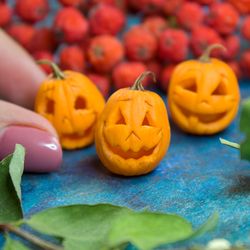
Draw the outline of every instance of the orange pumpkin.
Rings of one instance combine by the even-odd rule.
[[[240,98],[240,94],[237,79],[232,69],[225,63],[219,59],[209,58],[211,51],[216,48],[224,49],[223,45],[213,44],[206,49],[201,57],[197,60],[191,60],[180,63],[175,69],[173,73],[170,81],[168,101],[173,121],[183,130],[190,133],[199,135],[212,134],[216,133],[226,128],[232,121],[237,114]]]
[[[104,107],[105,103],[104,99],[97,87],[84,75],[80,73],[72,71],[66,71],[62,72],[54,63],[47,61],[41,61],[41,63],[49,64],[53,70],[53,75],[50,75],[41,85],[36,97],[35,106],[35,111],[37,112],[49,120],[57,130],[62,147],[66,149],[74,149],[83,147],[91,144],[94,140],[94,130],[97,119]]]
[[[95,136],[95,140],[97,153],[104,166],[112,172],[121,175],[129,176],[145,174],[153,170],[158,164],[164,156],[169,146],[170,140],[170,130],[167,112],[164,103],[158,94],[144,89],[141,83],[146,76],[153,73],[149,72],[143,72],[137,79],[131,88],[124,88],[117,91],[110,97],[98,121]]]

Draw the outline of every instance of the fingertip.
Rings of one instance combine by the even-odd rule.
[[[44,173],[51,172],[59,170],[62,163],[62,158],[63,154],[61,146],[57,138],[53,135],[46,131],[41,130],[37,128],[24,126],[11,125],[5,128],[1,131],[0,138],[0,144],[5,146],[0,148],[0,160],[6,156],[14,151],[15,146],[17,143],[23,145],[26,150],[25,163],[24,168],[25,172]]]

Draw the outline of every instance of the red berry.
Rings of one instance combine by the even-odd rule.
[[[128,6],[134,11],[142,11],[143,9],[143,8],[147,2],[147,0],[128,0]]]
[[[67,7],[58,11],[58,12],[55,17],[53,26],[55,34],[58,40],[64,41],[70,43],[79,42],[83,40],[86,36],[88,31],[88,23],[84,16],[81,13],[81,12],[76,9],[72,7]]]
[[[12,11],[10,7],[6,4],[4,3],[0,3],[0,27],[2,27],[6,25],[10,22],[12,15]]]
[[[243,21],[243,23],[241,29],[241,33],[245,39],[246,39],[250,41],[250,16],[247,16]]]
[[[160,84],[162,89],[166,92],[168,91],[169,84],[171,76],[174,70],[176,65],[172,64],[165,66],[162,71],[161,73],[160,80]]]
[[[127,56],[130,60],[139,61],[146,61],[150,60],[155,56],[157,49],[157,42],[156,38],[153,34],[143,27],[141,26],[133,26],[129,31],[125,33],[124,38],[124,43],[125,51]]]
[[[7,31],[11,37],[12,36],[19,44],[21,44],[24,48],[29,49],[30,44],[35,31],[33,27],[31,25],[19,23],[17,24],[12,24],[7,30]]]
[[[250,14],[250,0],[228,0],[228,2],[232,4],[240,13],[241,14]]]
[[[203,11],[200,5],[196,3],[192,2],[185,2],[179,9],[176,14],[178,24],[182,27],[187,28],[185,29],[191,30],[195,27],[199,25],[203,22],[204,16]]]
[[[78,46],[74,45],[72,46],[64,47],[60,52],[59,58],[60,62],[60,67],[64,70],[71,70],[80,72],[84,72],[83,71],[85,67],[85,57],[83,51]]]
[[[132,86],[132,85],[140,74],[141,74],[147,70],[146,66],[142,63],[138,62],[123,62],[115,67],[112,74],[113,83],[114,83],[116,89],[128,87]],[[143,81],[143,86],[147,86],[148,82],[149,81]]]
[[[242,54],[241,56],[240,63],[241,68],[244,76],[246,77],[250,77],[250,50],[245,50]]]
[[[217,1],[218,0],[194,0],[197,2],[202,5],[210,5]]]
[[[101,4],[92,9],[90,13],[89,21],[91,33],[95,35],[101,35],[106,34],[115,35],[119,32],[120,32],[123,27],[125,23],[125,16],[121,10],[113,6]]]
[[[212,28],[204,26],[199,26],[201,27],[197,27],[192,31],[191,36],[190,45],[193,53],[196,57],[201,55],[208,46],[215,43],[222,43],[222,41],[220,37],[217,32],[212,29]],[[212,53],[213,56],[217,56],[219,50],[214,50]]]
[[[68,6],[66,7],[73,6],[78,6],[83,2],[86,0],[59,0],[59,2],[64,6]]]
[[[110,5],[114,7],[116,7],[122,10],[126,10],[127,8],[128,0],[92,0],[91,3],[92,1],[92,5],[102,4],[106,4]]]
[[[230,61],[226,63],[231,67],[235,74],[238,79],[241,79],[242,75],[241,69],[239,63],[240,62],[234,61]]]
[[[169,29],[165,30],[160,37],[159,42],[159,58],[163,60],[163,61],[174,62],[179,62],[185,59],[187,55],[188,51],[188,38],[185,32],[181,30]]]
[[[110,72],[115,65],[123,59],[124,54],[124,50],[122,45],[120,41],[114,37],[113,36],[105,35],[100,35],[102,36],[97,36],[93,38],[90,42],[90,44],[87,52],[89,61],[96,71],[101,72]]]
[[[79,46],[80,46],[80,47],[84,52],[87,51],[88,47],[89,48],[91,37],[89,36],[87,36],[84,40],[76,44]]]
[[[96,73],[87,73],[87,75],[90,79],[98,88],[100,90],[104,97],[108,97],[110,90],[110,80],[107,76]]]
[[[149,17],[143,21],[143,27],[150,31],[152,33],[157,37],[159,37],[162,32],[167,28],[167,22],[163,17],[157,16],[151,16],[153,17]]]
[[[185,0],[167,0],[164,2],[163,9],[164,13],[167,15],[174,15],[182,5]]]
[[[229,60],[231,60],[235,58],[238,54],[240,50],[240,40],[239,36],[235,35],[231,35],[227,37],[226,37],[224,41],[224,45],[226,48],[228,50],[222,53],[224,59]]]
[[[51,52],[47,51],[35,51],[37,52],[33,53],[33,56],[36,61],[44,59],[48,60],[53,61],[53,56]],[[52,71],[51,67],[49,65],[41,64],[39,65],[42,70],[47,74],[50,74]]]
[[[158,81],[160,77],[160,73],[162,69],[162,67],[161,63],[155,60],[151,60],[153,61],[150,61],[146,63],[147,69],[148,70],[154,73],[156,77],[156,78]]]
[[[221,34],[225,35],[230,34],[236,29],[238,22],[239,19],[239,15],[235,9],[231,4],[227,3],[214,3],[210,8],[210,12],[207,17],[207,23],[217,31]]]
[[[156,14],[160,14],[162,12],[163,8],[163,7],[165,0],[146,0],[144,5],[143,6],[142,10],[144,14],[151,14],[149,15]]]
[[[23,20],[33,22],[39,21],[45,18],[48,13],[49,9],[49,5],[47,0],[17,0],[16,3],[16,11],[17,13]]]
[[[41,27],[43,28],[36,29],[32,38],[30,42],[29,49],[29,51],[33,52],[38,51],[50,51],[52,52],[56,47],[56,43],[52,29],[45,27]]]

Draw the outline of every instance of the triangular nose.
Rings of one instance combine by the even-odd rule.
[[[127,141],[133,134],[134,136],[135,137],[139,140],[141,140],[139,136],[132,130],[125,140]]]
[[[202,94],[200,95],[198,100],[200,104],[207,105],[210,103],[210,96],[206,94]]]
[[[207,105],[209,104],[208,100],[201,100],[201,102],[199,103]]]

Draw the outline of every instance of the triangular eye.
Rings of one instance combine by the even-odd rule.
[[[55,107],[54,109],[55,104],[54,100],[48,98],[46,104],[46,113],[50,114],[54,114],[54,111]]]
[[[150,126],[150,123],[148,119],[147,114],[146,114],[143,120],[142,125],[143,126]]]
[[[195,79],[187,79],[183,81],[182,84],[183,88],[186,90],[193,92],[197,92],[197,85]]]
[[[124,117],[121,111],[122,110],[119,110],[118,117],[118,118],[115,124],[120,125],[126,125],[126,122]]]
[[[184,87],[184,89],[192,92],[197,92],[197,86],[195,82],[193,82],[187,86]]]
[[[227,91],[225,83],[221,82],[213,92],[212,95],[218,95],[216,96],[220,95],[220,96],[228,94],[227,93]]]

